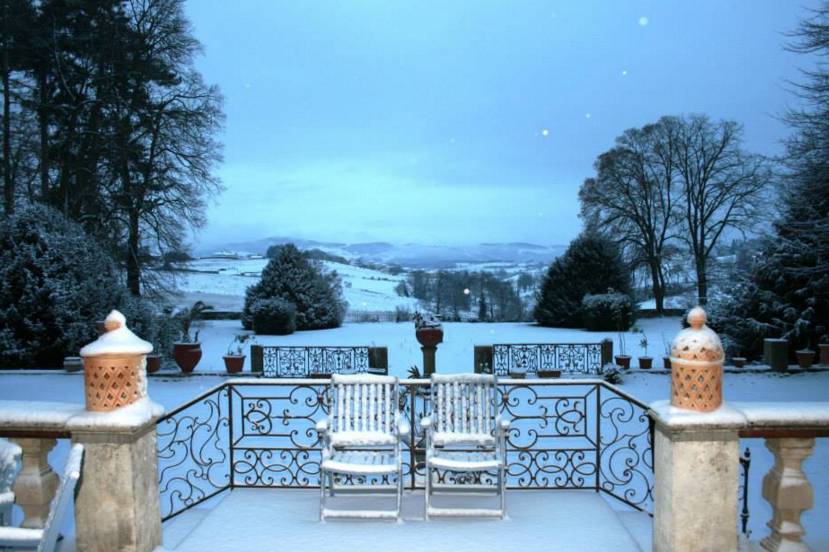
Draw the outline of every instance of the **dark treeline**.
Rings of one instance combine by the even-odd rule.
[[[402,286],[401,293],[407,293],[431,307],[434,312],[444,320],[456,320],[469,319],[481,321],[519,321],[525,319],[527,311],[519,293],[534,290],[536,282],[531,274],[522,273],[514,284],[505,272],[489,272],[445,271],[429,272],[418,270],[409,273],[406,286]]]
[[[181,249],[186,231],[204,224],[205,199],[221,189],[213,170],[220,158],[221,145],[214,138],[222,123],[222,99],[217,88],[204,83],[192,63],[200,48],[183,13],[183,0],[0,0],[2,11],[2,79],[3,89],[2,146],[3,210],[9,216],[18,206],[37,202],[49,205],[81,224],[124,267],[129,292],[137,296],[151,282],[143,268],[150,258]]]

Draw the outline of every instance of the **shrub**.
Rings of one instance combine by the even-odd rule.
[[[122,282],[122,275],[106,252],[76,224],[67,220],[61,213],[40,205],[26,207],[0,222],[0,367],[61,367],[64,356],[77,355],[80,348],[97,337],[96,322],[102,320],[112,308],[123,309],[130,325],[140,336],[152,339],[155,313],[146,302],[130,297]]]
[[[612,241],[597,233],[588,231],[581,235],[570,244],[566,252],[552,263],[542,281],[533,315],[536,321],[542,326],[582,327],[581,304],[585,294],[601,294],[612,288],[619,293],[630,294],[630,275],[624,263],[618,246]]]
[[[281,299],[294,305],[296,313],[296,329],[304,330],[334,328],[340,326],[344,318],[346,305],[342,298],[342,288],[340,280],[335,271],[324,275],[320,263],[309,259],[291,243],[274,252],[274,257],[263,270],[260,282],[247,289],[242,318],[243,328],[253,329],[253,306],[259,299]]]
[[[594,295],[590,294],[585,295],[582,301],[581,308],[582,320],[585,328],[592,331],[623,331],[628,329],[634,320],[633,304],[629,295],[610,291],[607,293]]]
[[[252,309],[252,319],[253,329],[256,334],[273,335],[285,335],[292,334],[296,329],[296,321],[297,315],[295,306],[290,302],[280,299],[260,299],[253,304]]]

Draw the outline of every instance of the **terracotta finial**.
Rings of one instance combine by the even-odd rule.
[[[113,331],[126,326],[126,319],[123,314],[116,310],[112,310],[106,318],[104,324],[105,329],[108,331]]]

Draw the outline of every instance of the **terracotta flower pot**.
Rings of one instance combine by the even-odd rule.
[[[202,356],[202,352],[200,343],[175,343],[173,347],[173,356],[176,363],[183,373],[192,373]]]
[[[807,369],[811,367],[814,361],[815,353],[811,350],[797,350],[796,355],[799,366],[804,369]]]
[[[651,369],[652,367],[653,358],[648,356],[643,356],[638,358],[639,366],[640,369]]]
[[[670,370],[671,368],[671,364],[670,357],[668,356],[664,356],[663,359],[663,368]]]
[[[425,347],[434,347],[443,341],[443,330],[440,328],[424,328],[416,330],[416,338],[421,345]]]
[[[819,349],[820,355],[819,360],[820,364],[825,365],[829,365],[829,344],[825,343],[819,344]]]
[[[732,357],[732,363],[735,368],[740,368],[744,367],[747,361],[748,360],[744,357]]]
[[[616,364],[626,370],[630,368],[631,357],[628,355],[616,355],[615,360]]]
[[[223,357],[226,368],[227,373],[232,374],[238,373],[242,372],[244,364],[245,359],[245,355],[224,355]]]
[[[153,373],[157,372],[160,368],[161,364],[161,355],[148,355],[146,358],[146,369],[147,373]]]

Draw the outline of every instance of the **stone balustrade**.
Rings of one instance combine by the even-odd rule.
[[[829,437],[829,403],[784,402],[766,403],[737,402],[724,404],[712,412],[696,412],[673,407],[666,400],[652,403],[649,414],[655,423],[654,466],[655,474],[654,551],[737,551],[737,477],[740,438],[763,438],[775,459],[774,465],[763,481],[763,497],[771,504],[773,515],[768,524],[770,532],[760,543],[762,549],[772,552],[809,550],[802,539],[805,531],[800,521],[801,513],[813,507],[813,490],[802,468],[803,461],[813,452],[815,438]]]
[[[52,402],[0,401],[0,437],[7,437],[22,448],[22,468],[12,488],[16,503],[23,511],[22,527],[43,528],[60,479],[48,463],[48,454],[56,446],[56,439],[68,438],[84,445],[85,452],[81,479],[75,502],[76,550],[92,552],[118,550],[140,552],[154,550],[161,543],[161,529],[157,475],[155,422],[164,411],[160,406],[146,398],[111,412],[89,412],[83,405]]]

